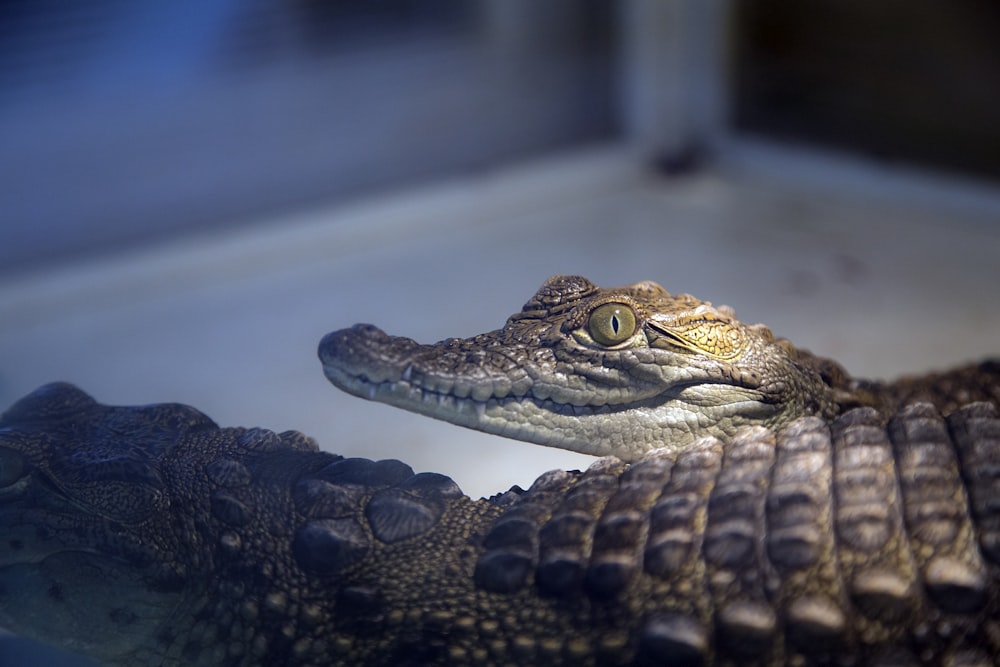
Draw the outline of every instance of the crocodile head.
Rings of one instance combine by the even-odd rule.
[[[327,379],[347,392],[476,429],[554,447],[633,460],[652,448],[685,446],[703,435],[728,436],[745,425],[779,426],[801,415],[833,415],[838,409],[838,384],[847,376],[832,363],[819,360],[774,337],[765,326],[741,324],[728,307],[717,307],[688,295],[672,295],[653,282],[641,282],[623,288],[601,289],[580,276],[557,276],[548,280],[520,311],[509,318],[502,329],[466,339],[449,339],[430,345],[388,335],[374,326],[361,324],[326,335],[318,348]]]
[[[178,528],[171,507],[170,489],[160,464],[180,434],[215,425],[195,409],[171,405],[119,410],[97,404],[91,397],[69,384],[52,384],[42,388],[15,403],[0,420],[0,627],[113,662],[134,654],[159,629],[188,591],[186,574],[189,564],[178,558]]]

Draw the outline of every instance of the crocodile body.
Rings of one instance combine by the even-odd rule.
[[[109,408],[64,383],[44,387],[13,405],[0,422],[0,626],[61,645],[116,665],[532,665],[990,665],[1000,657],[1000,365],[992,363],[890,384],[855,380],[834,365],[691,297],[673,297],[651,282],[605,291],[581,278],[554,277],[498,332],[426,346],[362,325],[328,335],[319,347],[327,378],[352,393],[505,435],[607,456],[583,472],[552,471],[524,490],[473,501],[444,475],[414,472],[400,461],[345,459],[322,451],[301,433],[219,427],[199,411],[181,404]]]
[[[541,476],[527,492],[514,490],[487,500],[470,500],[447,476],[414,472],[401,462],[346,459],[322,451],[299,433],[219,427],[195,409],[177,405],[108,408],[69,385],[51,385],[17,402],[0,421],[0,623],[14,631],[68,647],[115,665],[724,664],[989,664],[1000,652],[1000,507],[1000,419],[994,406],[978,402],[944,417],[930,404],[917,402],[887,422],[871,408],[853,409],[829,424],[816,417],[799,418],[778,431],[750,426],[726,442],[709,436],[682,450],[651,452],[630,465],[608,456],[583,473],[557,471]]]
[[[925,664],[988,665],[1000,652],[1000,507],[1000,419],[994,406],[976,402],[945,418],[927,402],[906,406],[887,423],[871,408],[856,408],[831,422],[807,416],[776,430],[750,426],[726,442],[709,436],[682,450],[654,450],[630,465],[608,456],[581,473],[557,471],[541,476],[528,491],[514,490],[487,500],[471,500],[446,476],[414,472],[402,462],[346,459],[322,451],[299,433],[220,427],[187,406],[107,407],[69,385],[50,385],[17,402],[0,421],[0,623],[14,631],[81,651],[113,665],[328,665]]]

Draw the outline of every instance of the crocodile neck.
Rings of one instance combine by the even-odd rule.
[[[944,410],[970,400],[992,400],[999,392],[996,371],[984,381],[983,396],[969,397],[968,370],[890,384],[853,379],[837,363],[798,349],[763,326],[738,322],[732,310],[686,295],[672,295],[654,282],[641,282],[626,287],[603,289],[578,276],[557,276],[550,279],[501,329],[466,339],[455,338],[428,345],[387,334],[372,325],[359,325],[326,335],[319,350],[327,379],[346,392],[482,431],[594,455],[613,455],[632,461],[653,448],[682,448],[704,435],[728,437],[744,426],[780,427],[797,417],[814,416],[830,419],[853,407],[872,407],[885,415],[906,399],[927,398]]]

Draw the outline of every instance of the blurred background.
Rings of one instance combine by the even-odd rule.
[[[473,497],[528,484],[547,468],[588,466],[589,458],[482,435],[342,395],[325,382],[314,353],[322,334],[363,320],[425,342],[496,329],[554,273],[580,273],[607,287],[646,279],[735,308],[742,320],[767,322],[781,336],[840,361],[858,376],[889,377],[1000,355],[1000,44],[1000,5],[987,0],[959,2],[732,0],[461,0],[124,2],[0,2],[0,410],[46,381],[70,380],[108,404],[184,401],[224,424],[303,430],[342,455],[404,459],[416,469],[448,473]],[[0,640],[0,664],[87,664],[17,639]]]

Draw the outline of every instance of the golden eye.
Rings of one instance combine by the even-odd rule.
[[[627,305],[620,303],[605,303],[594,310],[589,317],[588,326],[589,335],[598,343],[607,346],[613,346],[621,343],[632,337],[636,330],[636,317],[634,311]]]

